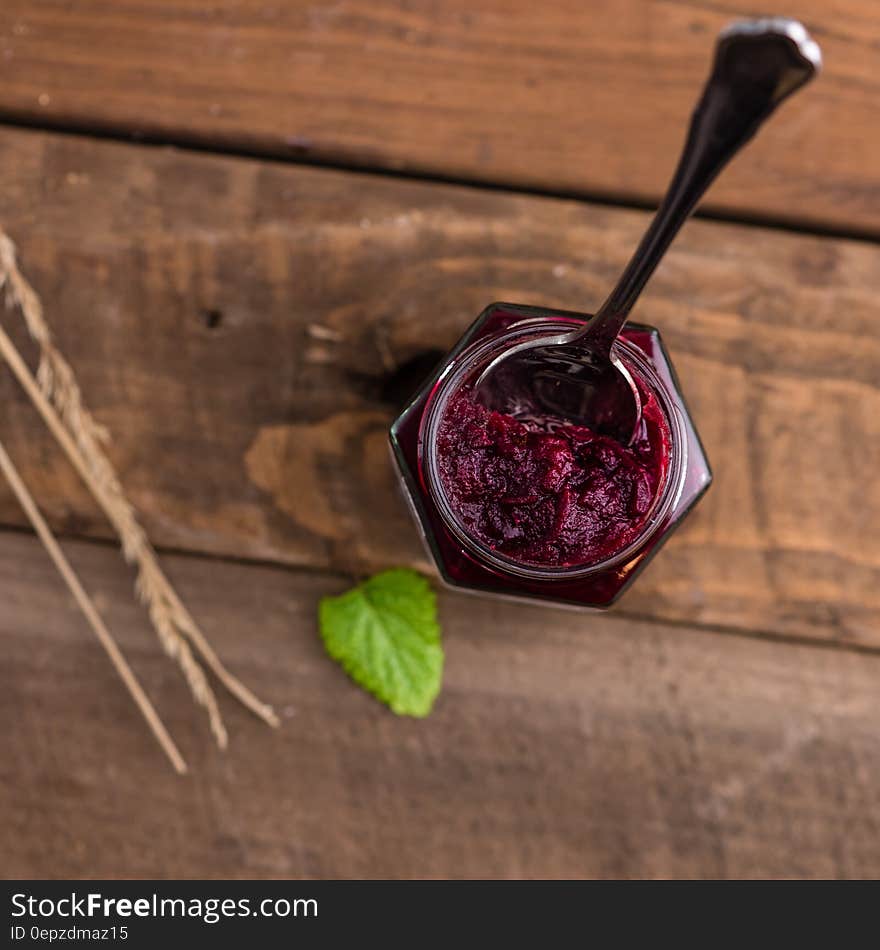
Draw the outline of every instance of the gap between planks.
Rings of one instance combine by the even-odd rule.
[[[852,642],[813,638],[808,636],[785,634],[774,631],[668,618],[660,618],[614,606],[611,610],[600,612],[604,618],[614,623],[639,622],[673,630],[678,629],[769,642],[779,645],[791,645],[866,655],[874,657],[880,655],[880,648]],[[155,551],[160,558],[171,557],[233,565],[249,568],[277,571],[293,575],[341,579],[352,585],[358,581],[349,572],[311,565],[297,565],[266,559],[239,557],[227,554],[191,550],[169,546],[156,546]],[[54,531],[55,537],[59,542],[66,541],[97,548],[118,550],[118,544],[111,540],[87,535],[75,535]],[[0,544],[5,535],[23,535],[37,538],[28,527],[0,522]],[[480,596],[443,585],[435,575],[430,575],[433,586],[452,595],[465,597]],[[568,608],[546,605],[551,610],[568,610]],[[527,601],[528,606],[544,606],[534,601]]]

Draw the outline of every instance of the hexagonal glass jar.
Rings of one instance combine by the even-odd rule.
[[[655,328],[630,322],[615,345],[617,353],[656,395],[669,424],[670,458],[665,481],[649,514],[636,537],[627,546],[599,563],[560,568],[524,564],[498,554],[467,533],[447,503],[433,463],[439,411],[459,380],[472,373],[480,361],[518,340],[571,329],[588,321],[591,315],[495,302],[483,312],[427,380],[392,425],[389,436],[402,485],[427,546],[444,580],[456,588],[592,608],[608,608],[622,593],[711,484],[712,473],[686,406],[672,365]]]

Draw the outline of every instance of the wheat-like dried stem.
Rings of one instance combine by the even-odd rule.
[[[148,611],[164,650],[180,664],[195,699],[207,709],[213,733],[221,747],[226,745],[226,732],[212,691],[186,640],[190,641],[224,686],[248,708],[273,727],[280,723],[271,707],[261,702],[223,665],[167,579],[102,446],[108,437],[106,430],[98,425],[84,405],[72,368],[55,347],[39,299],[18,268],[13,242],[0,230],[0,290],[5,284],[8,301],[18,307],[30,333],[40,347],[40,362],[36,381],[7,336],[0,330],[0,350],[46,422],[116,530],[127,562],[136,564],[138,571],[137,592]]]
[[[183,775],[187,770],[187,766],[166,728],[139,683],[97,610],[53,535],[34,500],[1,442],[0,445],[0,468],[39,538],[110,659],[113,666],[131,695],[155,737],[177,772]]]
[[[195,699],[207,709],[213,732],[219,744],[226,747],[226,734],[215,698],[201,668],[195,660],[187,643],[174,621],[168,602],[155,576],[160,572],[153,552],[142,530],[135,524],[136,531],[126,531],[124,509],[97,478],[59,416],[43,393],[5,331],[0,326],[0,352],[37,408],[49,428],[121,537],[125,559],[138,563],[137,593],[146,607],[161,644],[166,653],[179,664]]]

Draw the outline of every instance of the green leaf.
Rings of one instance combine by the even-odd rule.
[[[319,607],[320,633],[329,655],[341,664],[351,678],[398,714],[423,717],[428,714],[440,689],[444,659],[434,593],[425,578],[409,569],[393,569],[378,574],[340,596],[322,598]]]

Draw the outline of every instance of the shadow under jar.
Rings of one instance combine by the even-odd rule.
[[[713,477],[682,396],[675,374],[656,328],[628,323],[615,345],[615,355],[624,362],[639,387],[645,407],[641,427],[631,447],[624,447],[603,436],[553,419],[539,419],[488,412],[473,399],[470,388],[488,362],[513,343],[578,327],[591,318],[584,314],[498,303],[489,306],[460,340],[391,426],[391,443],[404,488],[424,538],[444,580],[457,588],[587,607],[609,607],[707,489]]]

